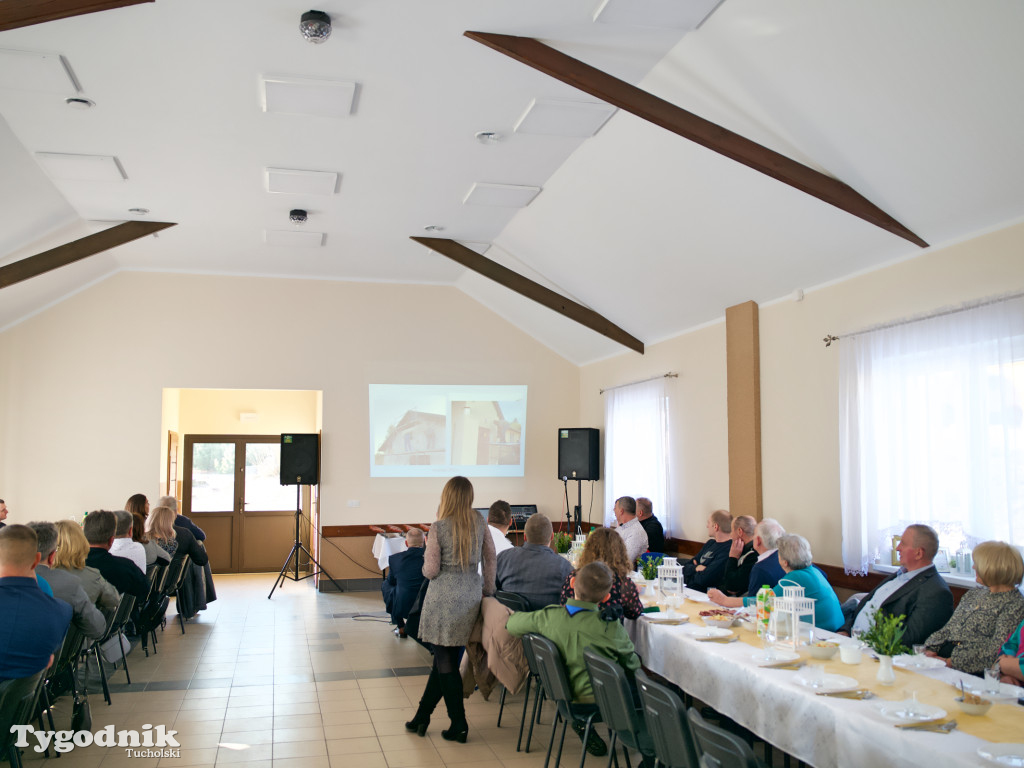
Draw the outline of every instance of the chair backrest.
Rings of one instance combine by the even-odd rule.
[[[530,633],[529,637],[533,655],[538,666],[538,674],[546,697],[555,703],[559,711],[566,720],[572,720],[572,706],[573,694],[560,653],[556,645],[549,639],[540,635]]]
[[[122,594],[117,608],[108,625],[107,631],[102,639],[96,642],[101,645],[116,635],[130,618],[131,611],[134,607],[136,598],[132,595],[126,593]]]
[[[85,636],[79,628],[72,622],[69,626],[61,646],[55,657],[54,663],[45,675],[47,681],[53,680],[62,674],[77,658],[84,644]]]
[[[656,757],[664,768],[701,768],[696,749],[690,729],[685,706],[679,696],[672,690],[651,680],[643,671],[639,670],[635,675],[647,727],[652,739]]]
[[[514,611],[531,611],[528,600],[524,596],[514,592],[502,591],[497,591],[494,596],[500,602],[507,607]]]
[[[633,697],[625,671],[616,661],[608,658],[588,647],[584,652],[584,660],[590,676],[596,703],[606,726],[617,733],[619,738],[628,747],[652,754],[653,749],[641,716],[634,706]]]
[[[188,573],[188,566],[190,562],[190,557],[186,555],[179,560],[172,559],[171,563],[166,569],[161,592],[166,595],[174,595],[182,585],[185,577]]]
[[[525,658],[526,658],[530,673],[533,676],[539,677],[539,665],[533,652],[532,640],[533,634],[526,634],[520,638],[522,642]]]
[[[691,707],[687,713],[693,737],[705,768],[761,768],[761,764],[745,741],[737,736],[707,722],[695,708]]]
[[[168,564],[158,559],[154,564],[150,565],[147,569],[147,577],[150,583],[150,591],[146,599],[147,602],[159,594],[162,588],[164,579]]]
[[[11,726],[29,724],[35,713],[46,669],[29,676],[0,682],[0,757],[6,757],[9,749],[17,737],[17,733],[11,733]]]

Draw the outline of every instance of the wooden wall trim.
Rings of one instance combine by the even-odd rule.
[[[762,516],[761,420],[760,393],[759,318],[757,303],[751,301],[726,308],[727,400],[728,462],[729,476],[729,510],[734,515],[749,515],[760,521]]]

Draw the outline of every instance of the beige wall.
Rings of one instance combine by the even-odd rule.
[[[161,421],[176,418],[161,397],[165,388],[301,390],[322,391],[323,430],[322,521],[326,525],[433,520],[442,479],[369,479],[368,390],[369,383],[440,383],[527,384],[529,391],[525,478],[476,479],[477,500],[482,506],[501,496],[515,503],[538,503],[544,511],[558,515],[562,488],[556,477],[556,428],[577,417],[579,382],[578,369],[456,289],[442,287],[129,273],[122,273],[1,334],[8,378],[0,395],[5,443],[19,448],[7,451],[0,486],[30,516],[54,519],[101,506],[121,506],[132,492],[158,493],[165,435]],[[182,315],[152,310],[152,295],[187,309]],[[181,430],[185,408],[176,416]]]
[[[1024,289],[1024,225],[1018,225],[808,293],[802,302],[787,301],[760,307],[763,500],[765,516],[775,516],[788,528],[809,537],[818,562],[841,564],[838,458],[838,349],[821,343],[826,333],[841,335],[879,323],[978,298]],[[598,389],[673,371],[681,376],[669,382],[674,455],[671,473],[675,503],[671,521],[674,536],[702,541],[704,519],[715,507],[728,507],[725,323],[721,322],[649,347],[645,356],[627,354],[582,368],[580,393],[582,425],[603,427],[603,399]]]

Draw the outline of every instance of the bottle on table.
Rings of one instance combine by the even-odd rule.
[[[758,591],[756,595],[757,627],[757,636],[762,637],[768,629],[774,594],[773,590],[767,585],[763,585]]]

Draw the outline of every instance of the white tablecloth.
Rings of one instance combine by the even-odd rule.
[[[403,536],[397,535],[394,537],[389,537],[378,533],[375,537],[372,549],[372,553],[377,560],[379,567],[383,572],[388,566],[388,560],[391,555],[406,551],[407,547]]]
[[[983,764],[976,749],[987,742],[958,731],[948,735],[898,730],[880,715],[875,704],[879,699],[858,700],[819,696],[794,683],[794,671],[760,669],[752,658],[757,649],[741,641],[728,644],[701,642],[686,638],[683,627],[653,624],[642,619],[626,623],[644,665],[777,747],[816,768],[863,768],[867,766],[910,766],[914,768],[975,767]],[[945,669],[922,673],[953,683],[961,677],[960,673]],[[952,706],[948,712],[958,718],[966,717]],[[862,664],[874,663],[867,655]],[[1024,731],[1018,739],[1024,742]]]

